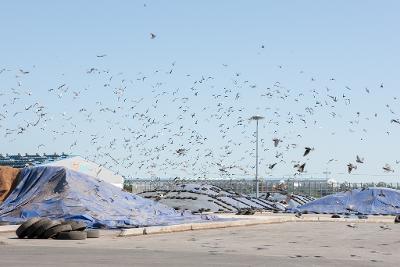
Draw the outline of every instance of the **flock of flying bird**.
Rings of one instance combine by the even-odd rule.
[[[261,136],[261,164],[267,166],[266,174],[271,174],[277,165],[283,164],[296,175],[306,172],[307,159],[318,149],[302,144],[303,130],[318,128],[321,111],[332,120],[345,117],[340,112],[342,108],[347,109],[352,103],[351,93],[353,89],[347,86],[339,90],[333,88],[334,78],[329,79],[330,85],[323,89],[313,89],[298,91],[289,89],[280,82],[274,82],[269,86],[261,86],[245,78],[243,74],[231,70],[227,64],[222,64],[221,73],[230,74],[228,81],[218,81],[217,76],[182,73],[174,62],[165,69],[157,69],[146,74],[127,75],[96,67],[87,68],[83,74],[89,81],[87,86],[65,82],[43,89],[29,89],[29,76],[34,75],[35,68],[12,70],[6,68],[0,69],[0,134],[10,143],[36,142],[36,153],[52,147],[61,147],[73,154],[79,152],[87,158],[119,172],[125,176],[186,176],[197,177],[249,175],[254,168],[254,127],[248,119],[253,111],[252,105],[257,105],[257,111],[269,114],[263,129],[270,130],[271,139]],[[390,117],[387,121],[389,125],[400,125],[395,109],[398,99],[393,97],[394,105],[386,104],[385,111]],[[354,118],[342,123],[351,126],[349,132],[353,134],[361,123],[361,112],[357,111]],[[355,162],[346,163],[349,175],[365,162],[364,158],[355,154]],[[303,149],[301,160],[289,158],[289,151]],[[395,172],[393,167],[388,162],[381,168],[385,173]],[[315,88],[317,77],[307,78],[310,88]],[[385,120],[376,113],[364,120]],[[99,61],[107,58],[106,53],[95,56]],[[379,84],[376,89],[382,91],[385,85]],[[371,94],[372,89],[366,88],[364,94]],[[333,158],[328,160],[327,164],[338,160]],[[367,129],[363,128],[361,133],[366,135]],[[276,154],[266,160],[265,155],[271,155]],[[151,34],[150,39],[156,38],[156,34]],[[391,135],[388,129],[383,135]]]

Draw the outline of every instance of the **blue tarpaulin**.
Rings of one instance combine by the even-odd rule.
[[[354,213],[370,215],[395,215],[400,214],[400,190],[397,190],[385,188],[367,188],[365,189],[357,189],[350,191],[343,192],[321,198],[301,206],[293,210],[299,212],[324,213],[328,213],[332,214],[337,213]]]
[[[79,220],[85,221],[89,227],[103,227],[108,228],[135,227],[155,225],[167,225],[191,222],[199,222],[211,219],[205,216],[193,215],[188,212],[180,212],[151,200],[140,197],[123,191],[119,188],[90,176],[62,167],[40,166],[21,169],[20,180],[17,186],[0,207],[0,220],[15,223],[21,222],[32,217],[47,217],[52,219]]]

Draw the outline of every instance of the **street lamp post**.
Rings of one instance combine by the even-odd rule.
[[[257,115],[250,117],[250,120],[255,120],[256,122],[256,167],[255,165],[256,169],[255,179],[256,181],[256,196],[258,199],[259,195],[259,188],[258,171],[258,121],[262,119],[264,119],[264,117]]]

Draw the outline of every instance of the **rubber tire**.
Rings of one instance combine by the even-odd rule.
[[[43,239],[44,233],[48,230],[52,228],[61,224],[61,222],[59,221],[51,221],[44,225],[43,225],[37,230],[36,237],[40,239]]]
[[[51,228],[46,231],[45,232],[42,236],[43,239],[48,239],[53,237],[62,232],[68,232],[73,230],[69,224],[64,225],[62,224]]]
[[[50,223],[51,223],[51,220],[46,218],[43,218],[31,226],[27,234],[27,237],[30,239],[37,237],[41,228],[41,227],[45,226]]]
[[[16,236],[17,234],[18,238],[24,238],[27,234],[27,229],[35,223],[39,221],[42,218],[36,217],[35,217],[26,221],[20,225],[16,231]]]
[[[85,230],[87,226],[86,225],[84,222],[78,221],[66,221],[61,224],[67,224],[71,225],[72,231],[81,231]]]
[[[100,231],[96,229],[88,229],[87,231],[86,229],[87,237],[88,238],[99,238],[100,236]]]
[[[84,231],[72,231],[68,232],[62,232],[58,234],[57,235],[55,239],[62,240],[85,240],[87,237],[87,233]]]
[[[396,223],[400,223],[400,215],[397,215],[395,218],[394,222]]]

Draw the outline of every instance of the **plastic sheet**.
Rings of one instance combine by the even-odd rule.
[[[209,209],[214,212],[218,211],[222,207],[215,205],[214,199],[224,206],[224,209],[228,208],[234,212],[240,209],[253,208],[263,210],[279,210],[283,211],[287,209],[271,201],[264,198],[260,199],[241,194],[238,194],[232,191],[225,190],[217,186],[206,184],[186,183],[188,184],[179,184],[171,185],[167,188],[149,191],[140,194],[144,196],[157,196],[161,194],[169,196],[175,195],[175,192],[186,192],[200,195],[205,197],[197,197],[196,201],[190,201],[190,204],[184,207],[193,210],[197,210],[200,208]],[[176,203],[176,199],[171,199],[165,198],[162,202],[174,207],[175,206],[180,207],[182,203]]]
[[[119,228],[124,227],[135,227],[155,225],[167,225],[191,222],[201,222],[207,220],[214,219],[214,217],[194,215],[188,212],[178,212],[173,209],[158,203],[123,191],[119,188],[90,176],[61,167],[41,166],[21,169],[20,182],[0,207],[0,220],[15,223],[24,221],[29,218],[39,216],[54,219],[72,219],[85,221],[89,227]]]
[[[386,188],[368,188],[366,189],[358,189],[339,193],[327,196],[308,203],[292,210],[296,212],[303,212],[305,211],[313,213],[328,213],[332,214],[337,213],[341,214],[348,213],[354,213],[370,215],[393,215],[400,214],[400,191]]]

